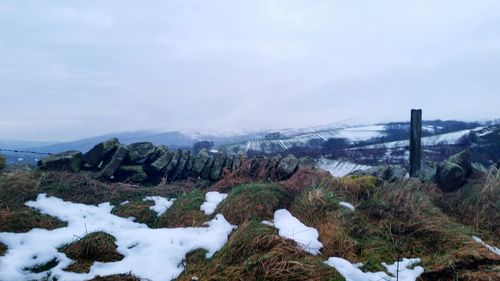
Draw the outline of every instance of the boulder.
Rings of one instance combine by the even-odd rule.
[[[51,155],[38,161],[37,165],[38,165],[39,169],[44,170],[51,170],[64,171],[79,172],[84,163],[83,154],[78,151],[68,151],[63,153]]]
[[[220,151],[215,158],[210,175],[210,179],[214,181],[218,180],[219,179],[227,159],[227,153]]]
[[[120,166],[124,160],[128,152],[127,148],[126,147],[122,145],[118,145],[115,151],[110,160],[104,167],[101,171],[100,173],[100,177],[107,178],[111,178]]]
[[[447,160],[458,165],[464,170],[466,178],[467,177],[469,177],[472,173],[472,169],[471,154],[469,149],[466,149],[452,156]]]
[[[152,162],[151,158],[156,154],[157,148],[150,142],[140,142],[138,143],[134,143],[127,146],[128,152],[126,161],[129,163],[140,164],[148,164]]]
[[[203,179],[209,179],[211,174],[212,167],[214,163],[215,160],[213,156],[209,156],[209,158],[206,163],[201,172],[200,177]]]
[[[457,190],[464,186],[468,179],[471,175],[473,170],[472,168],[470,152],[467,149],[451,157],[445,161],[438,164],[435,178],[436,182],[443,192],[452,192]]]
[[[150,175],[155,176],[161,176],[164,171],[169,164],[174,154],[173,152],[169,151],[161,150],[163,151],[161,154],[154,162],[147,166],[146,172]]]
[[[195,177],[197,177],[196,178],[200,176],[204,168],[210,157],[206,150],[201,150],[194,159],[192,168],[191,168],[190,172],[190,176]]]
[[[191,151],[187,150],[182,152],[174,172],[171,178],[172,181],[177,180],[183,179],[187,178],[188,174],[186,168],[188,162],[191,158]]]
[[[4,155],[0,154],[0,170],[4,169],[6,166],[6,157]]]
[[[148,177],[143,168],[141,165],[121,165],[117,170],[114,175],[116,180],[120,181],[124,181],[128,180],[137,183],[144,182]]]
[[[93,147],[93,148],[83,155],[84,160],[86,165],[91,168],[97,168],[105,158],[109,157],[115,150],[119,144],[118,138],[113,138],[107,141],[102,142]]]
[[[436,177],[436,181],[441,190],[445,192],[452,192],[457,190],[461,187],[466,183],[466,173],[457,163],[446,161],[439,164],[437,168]]]
[[[293,155],[290,154],[282,159],[279,163],[277,167],[277,175],[279,179],[288,179],[296,170],[298,166],[299,162],[297,158]]]

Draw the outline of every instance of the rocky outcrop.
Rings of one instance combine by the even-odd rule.
[[[436,182],[441,189],[445,192],[452,192],[457,190],[461,188],[465,184],[472,173],[472,167],[470,153],[468,150],[464,150],[438,165],[435,178]]]
[[[39,167],[43,170],[63,170],[78,172],[82,167],[101,180],[126,181],[137,183],[146,182],[156,183],[161,180],[174,181],[192,178],[212,181],[216,181],[233,172],[239,173],[241,168],[249,170],[245,175],[263,180],[281,180],[289,178],[300,166],[309,167],[313,164],[308,158],[298,159],[292,154],[284,158],[280,155],[269,158],[262,156],[255,156],[248,160],[244,154],[230,155],[223,151],[210,155],[206,150],[202,150],[195,156],[188,150],[169,151],[166,146],[156,146],[149,142],[143,142],[126,145],[121,144],[116,138],[98,144],[85,154],[75,151],[71,151],[56,155],[52,155],[39,161]]]
[[[41,160],[37,164],[40,170],[46,170],[67,171],[74,172],[79,172],[82,167],[84,163],[84,159],[82,153],[78,151],[70,151],[62,153],[51,155]]]

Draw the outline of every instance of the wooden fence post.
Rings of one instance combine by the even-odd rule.
[[[410,167],[409,171],[410,177],[414,177],[418,176],[418,173],[421,167],[421,158],[422,154],[421,147],[422,122],[422,109],[415,110],[417,109],[411,109],[411,117],[410,140]]]

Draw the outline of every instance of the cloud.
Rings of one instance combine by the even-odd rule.
[[[46,1],[0,2],[0,96],[2,107],[0,119],[1,138],[63,140],[116,131],[149,129],[192,131],[235,131],[318,125],[354,118],[362,122],[374,122],[406,119],[409,108],[420,106],[428,118],[482,119],[498,117],[498,110],[492,105],[500,103],[500,95],[496,94],[500,45],[500,2],[487,0],[475,3],[468,1],[290,1],[149,1],[145,3],[134,1]]]

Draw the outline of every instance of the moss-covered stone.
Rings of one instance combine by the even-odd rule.
[[[91,168],[97,168],[104,159],[112,154],[119,144],[118,138],[113,138],[107,141],[99,143],[86,153],[83,156],[86,165],[87,165]]]
[[[62,171],[79,172],[84,162],[82,153],[78,151],[68,151],[63,153],[47,156],[49,157],[44,158],[38,162],[39,169],[44,170]]]

